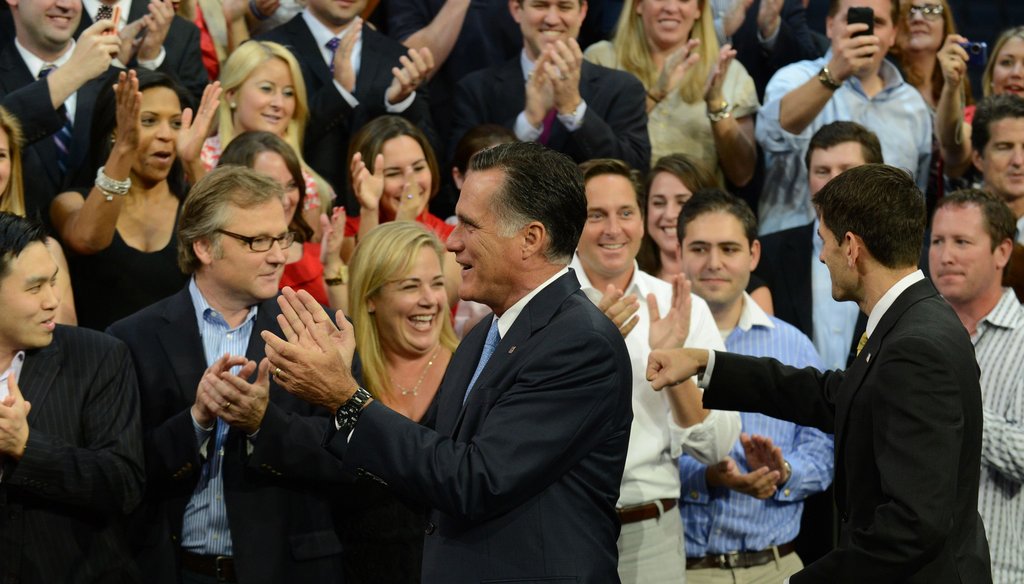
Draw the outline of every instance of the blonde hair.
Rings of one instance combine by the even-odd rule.
[[[283,138],[299,156],[304,171],[312,176],[317,186],[322,211],[329,209],[332,203],[331,188],[327,182],[307,164],[301,156],[305,127],[309,117],[308,101],[304,79],[298,62],[293,54],[285,47],[275,42],[250,40],[244,43],[234,50],[222,66],[220,76],[222,95],[218,109],[217,131],[222,152],[227,147],[237,134],[233,119],[234,111],[230,104],[229,92],[236,92],[257,68],[274,59],[280,59],[287,67],[291,76],[295,94],[295,108]]]
[[[21,158],[21,151],[24,141],[20,124],[15,116],[4,108],[0,106],[0,130],[6,134],[8,141],[8,155],[10,163],[10,172],[7,185],[0,192],[0,211],[10,213],[21,216],[25,216],[26,212],[21,174],[22,165]]]
[[[368,301],[378,295],[385,284],[408,273],[412,270],[420,249],[426,247],[436,253],[439,261],[443,266],[444,247],[436,236],[418,223],[401,221],[382,224],[372,230],[357,245],[350,264],[349,310],[353,317],[356,342],[363,367],[363,383],[375,398],[393,393],[395,389],[388,372],[376,319],[369,313]],[[446,294],[438,316],[442,321],[440,345],[453,353],[458,343],[451,321]]]
[[[996,41],[992,50],[989,54],[989,59],[984,71],[982,79],[982,88],[984,97],[992,96],[993,74],[995,65],[1001,51],[1006,43],[1015,38],[1024,40],[1024,26],[1017,26],[1002,32]]]
[[[617,24],[613,43],[618,63],[622,69],[638,77],[648,90],[657,82],[659,71],[654,64],[641,17],[636,10],[637,5],[644,0],[627,0],[624,4]],[[694,23],[689,38],[699,40],[700,44],[696,49],[700,55],[700,59],[686,74],[679,91],[681,98],[688,103],[696,103],[702,100],[705,83],[718,61],[719,46],[714,26],[712,10],[708,0],[697,0],[700,4],[700,16]]]

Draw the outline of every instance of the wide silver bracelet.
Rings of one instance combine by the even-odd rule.
[[[105,167],[101,166],[97,171],[94,185],[104,194],[107,201],[112,201],[114,196],[126,196],[130,189],[131,185],[131,179],[117,180],[111,178],[104,173]]]

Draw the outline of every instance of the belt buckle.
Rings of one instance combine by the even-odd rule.
[[[227,556],[216,556],[214,564],[215,566],[215,576],[218,582],[227,582],[225,575],[223,574],[222,561],[228,560],[232,559]]]
[[[718,555],[719,562],[722,568],[729,569],[734,569],[739,567],[740,552],[737,550]]]

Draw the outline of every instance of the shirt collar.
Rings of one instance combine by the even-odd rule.
[[[925,278],[921,270],[918,269],[897,281],[881,298],[872,309],[867,321],[866,334],[870,337],[873,333],[875,328],[882,317],[902,293],[914,284]]]
[[[582,265],[577,251],[574,255],[572,261],[569,266],[575,271],[582,290],[595,304],[598,304],[605,290],[598,290],[589,279]],[[633,276],[625,288],[623,293],[631,293],[636,292],[639,298],[646,298],[647,294],[653,292],[641,274],[647,275],[640,270],[636,260],[633,261]]]
[[[229,330],[230,328],[223,315],[211,307],[196,284],[194,276],[190,280],[188,289],[194,306],[197,323],[207,322],[215,324]],[[250,309],[246,317],[236,329],[243,327],[251,321],[254,320],[258,313],[259,304],[254,304]]]
[[[334,38],[341,38],[351,29],[351,22],[341,31],[336,35],[307,10],[303,10],[301,14],[314,39],[321,51],[324,51],[327,43]]]
[[[999,300],[993,309],[980,320],[979,326],[983,324],[987,326],[1010,329],[1014,329],[1024,326],[1024,308],[1017,298],[1015,293],[1012,288],[1004,287]]]
[[[74,39],[69,40],[68,46],[62,54],[54,61],[44,61],[24,47],[16,37],[14,43],[17,50],[28,69],[34,79],[38,79],[40,73],[44,66],[51,64],[60,67],[69,61],[74,51],[76,45]]]
[[[775,328],[775,324],[771,320],[769,316],[757,304],[745,290],[742,294],[742,307],[737,327],[746,333],[755,326],[771,329]]]
[[[530,301],[542,290],[559,278],[568,272],[568,266],[564,266],[556,273],[543,283],[532,290],[503,313],[498,319],[498,324],[499,336],[504,337],[510,329],[519,315]]]
[[[535,68],[535,63],[528,58],[525,47],[521,52],[520,57],[520,62],[523,74],[524,80],[529,80]]]

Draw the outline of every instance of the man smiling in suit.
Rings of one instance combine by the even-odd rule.
[[[137,578],[121,527],[125,515],[137,505],[144,489],[138,388],[127,349],[119,342],[98,332],[53,323],[61,299],[54,283],[58,267],[46,245],[46,231],[38,223],[6,213],[0,213],[0,356],[0,581],[24,584],[46,584],[56,582],[135,582]]]
[[[509,8],[523,35],[524,45],[521,55],[499,66],[477,71],[464,78],[456,90],[453,132],[449,137],[450,151],[467,131],[479,125],[493,122],[513,129],[520,140],[539,142],[568,155],[578,163],[597,158],[620,159],[639,170],[649,169],[651,152],[645,109],[645,91],[639,80],[630,74],[585,62],[577,38],[588,9],[587,0],[509,0]]]
[[[325,446],[354,473],[379,477],[398,494],[432,506],[424,549],[422,582],[427,583],[498,581],[618,582],[616,541],[621,527],[615,512],[631,425],[631,370],[626,346],[617,328],[581,291],[576,275],[568,267],[585,221],[587,205],[580,172],[569,158],[532,143],[513,143],[487,149],[473,157],[456,211],[461,221],[446,243],[463,269],[460,297],[488,305],[495,313],[471,330],[454,354],[439,392],[437,406],[423,427],[373,400],[351,377],[352,328],[339,311],[335,330],[328,315],[308,294],[286,291],[287,342],[265,331],[268,355],[280,382],[288,390],[335,413],[335,421]]]
[[[23,174],[34,179],[26,194],[26,208],[29,216],[38,216],[45,221],[49,219],[49,204],[82,163],[89,148],[90,128],[95,100],[103,83],[113,83],[117,76],[106,73],[119,49],[118,40],[109,21],[98,22],[83,31],[76,42],[72,36],[79,24],[82,10],[81,0],[7,0],[14,23],[15,37],[0,47],[0,104],[16,116],[22,125],[26,146],[23,155]]]
[[[924,199],[908,173],[890,166],[871,164],[851,169],[832,180],[814,197],[823,247],[820,258],[829,269],[835,299],[856,302],[869,319],[858,356],[845,372],[791,368],[774,360],[688,349],[653,352],[647,374],[657,388],[702,371],[705,407],[749,410],[835,434],[835,491],[842,529],[838,547],[790,578],[793,584],[812,582],[897,582],[939,584],[988,583],[992,581],[984,528],[977,509],[981,453],[982,411],[978,372],[969,337],[956,315],[917,267],[926,221]]]

